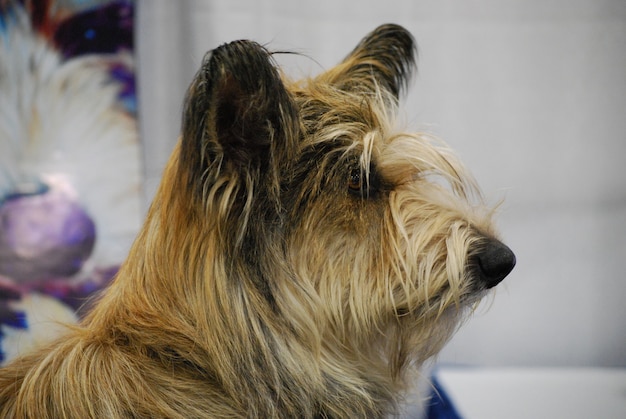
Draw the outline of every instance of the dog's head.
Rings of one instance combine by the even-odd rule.
[[[384,25],[372,32],[337,66],[313,78],[292,82],[281,75],[270,52],[254,42],[240,41],[226,44],[207,54],[188,92],[183,116],[182,137],[165,177],[168,192],[163,199],[177,210],[161,220],[171,225],[172,248],[185,265],[181,268],[199,281],[210,281],[201,288],[215,293],[220,310],[245,311],[246,316],[260,316],[268,330],[297,336],[297,341],[322,357],[342,356],[353,361],[355,370],[368,369],[379,377],[390,373],[397,378],[410,360],[422,361],[437,352],[452,333],[462,313],[508,274],[515,264],[514,254],[494,237],[490,210],[484,209],[475,182],[446,146],[426,134],[410,134],[395,130],[395,118],[399,97],[408,83],[415,66],[416,49],[412,36],[400,26]],[[341,354],[325,352],[328,347]]]

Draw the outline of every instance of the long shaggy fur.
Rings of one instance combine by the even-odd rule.
[[[468,309],[507,273],[486,284],[483,277],[491,272],[482,256],[494,234],[489,211],[483,208],[475,183],[447,148],[425,135],[394,131],[396,105],[414,67],[415,49],[412,37],[401,27],[385,24],[367,36],[340,65],[312,79],[290,81],[280,75],[269,52],[252,41],[237,41],[208,53],[187,94],[181,139],[175,148],[143,228],[117,278],[85,321],[56,343],[18,360],[0,372],[0,417],[59,418],[113,417],[118,418],[374,418],[393,413],[413,369],[440,350]]]

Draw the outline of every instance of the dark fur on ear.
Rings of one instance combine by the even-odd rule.
[[[268,51],[260,45],[251,41],[237,41],[223,45],[207,54],[187,93],[183,117],[181,155],[179,173],[205,203],[208,196],[216,198],[214,187],[220,187],[230,191],[233,199],[231,209],[249,207],[252,195],[268,197],[278,206],[280,189],[279,175],[291,161],[299,131],[298,111],[285,87]]]
[[[343,90],[374,91],[381,86],[397,99],[401,92],[405,90],[416,67],[417,49],[414,39],[408,31],[399,25],[390,24],[380,26],[364,37],[356,47],[344,60],[339,66],[322,76],[330,78],[330,82]]]

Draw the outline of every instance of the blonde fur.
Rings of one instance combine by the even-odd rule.
[[[472,260],[480,251],[480,244],[495,233],[472,178],[446,147],[424,134],[397,133],[392,127],[398,95],[411,71],[415,50],[409,33],[395,25],[385,25],[373,32],[337,67],[311,79],[295,82],[279,77],[269,53],[255,43],[235,42],[208,54],[188,93],[182,136],[171,157],[145,223],[117,277],[84,322],[55,344],[22,358],[0,372],[0,416],[20,418],[202,418],[277,417],[328,418],[383,417],[393,412],[416,367],[441,349],[469,308],[485,294],[487,287],[477,285]],[[254,68],[254,78],[247,78],[245,68]]]

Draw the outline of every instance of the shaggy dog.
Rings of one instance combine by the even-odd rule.
[[[490,210],[484,207],[472,178],[445,147],[426,135],[395,131],[394,120],[398,99],[414,68],[415,48],[412,36],[400,26],[383,25],[368,35],[341,64],[311,79],[290,81],[280,74],[269,51],[252,41],[231,42],[208,53],[187,93],[181,137],[173,153],[145,223],[121,271],[86,319],[56,343],[19,359],[0,372],[0,417],[39,418],[374,418],[392,414],[415,368],[441,349],[466,313],[512,270],[515,255],[495,237]]]

